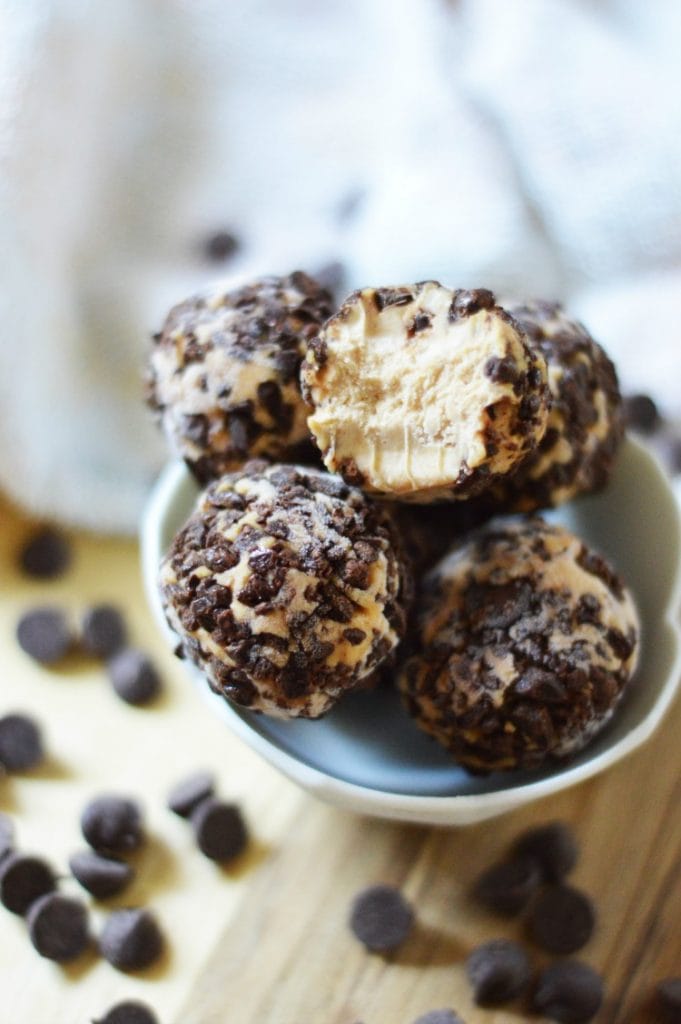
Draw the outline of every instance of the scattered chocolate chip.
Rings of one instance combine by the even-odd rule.
[[[29,576],[40,579],[52,579],[62,574],[67,568],[71,560],[71,548],[63,535],[51,527],[44,527],[34,534],[23,547],[20,554],[20,565],[23,571]]]
[[[88,843],[98,852],[124,853],[135,849],[143,842],[143,834],[140,807],[132,799],[111,795],[104,795],[93,800],[85,808],[81,816],[81,830]]]
[[[657,984],[655,991],[657,1004],[666,1020],[673,1024],[681,1020],[681,976],[665,978]]]
[[[72,638],[63,613],[58,609],[50,607],[41,607],[25,613],[18,622],[16,634],[19,645],[29,656],[42,663],[47,664],[55,663],[65,655],[71,646]]]
[[[603,998],[603,983],[601,978],[591,967],[578,961],[563,961],[551,965],[540,973],[533,998],[533,1008],[538,1012],[562,1024],[585,1024],[593,1018],[600,1008]]]
[[[163,937],[155,918],[148,910],[141,908],[125,908],[111,913],[105,924],[100,937],[99,946],[102,956],[115,967],[121,970],[141,970],[152,964],[162,954],[164,943]]]
[[[480,945],[471,952],[466,963],[466,972],[472,988],[475,1002],[481,1006],[498,1004],[511,1000],[520,994],[528,984],[531,972],[528,957],[522,946],[515,942],[504,939],[496,939]]]
[[[212,262],[221,262],[225,261],[236,254],[240,247],[240,243],[238,239],[232,232],[225,230],[219,230],[210,235],[203,244],[202,249],[204,258]]]
[[[84,850],[73,854],[69,860],[69,867],[75,879],[89,892],[97,899],[105,899],[119,893],[127,886],[134,876],[133,869],[126,863],[118,859],[103,856],[94,851]]]
[[[56,879],[51,867],[39,857],[15,853],[9,853],[0,863],[0,901],[7,910],[22,916],[34,901],[55,889]]]
[[[561,822],[556,821],[526,831],[518,839],[513,849],[517,855],[533,858],[538,864],[546,881],[555,882],[561,881],[576,865],[579,854],[579,848],[574,835],[569,826]]]
[[[88,654],[101,658],[109,658],[122,648],[126,641],[126,628],[122,614],[118,609],[110,605],[103,604],[94,606],[86,611],[83,617],[81,629],[81,646]]]
[[[0,860],[12,852],[14,844],[14,828],[12,820],[4,813],[0,812]]]
[[[0,763],[8,772],[26,770],[34,767],[43,759],[44,755],[42,736],[39,728],[33,719],[23,714],[14,713],[0,717]]]
[[[375,952],[386,952],[395,949],[405,941],[411,929],[414,918],[413,910],[396,887],[380,884],[366,888],[357,894],[352,904],[350,918],[350,927],[354,935],[369,950]]]
[[[129,1000],[117,1004],[108,1011],[105,1016],[92,1023],[94,1024],[158,1024],[158,1019],[154,1013],[147,1005],[137,1001]]]
[[[133,705],[140,705],[151,701],[159,692],[161,685],[160,677],[155,667],[149,658],[142,652],[132,648],[127,648],[115,655],[108,663],[108,674],[114,690],[121,699]]]
[[[412,1024],[463,1024],[462,1019],[455,1013],[451,1010],[447,1009],[428,1011],[427,1013],[418,1017]]]
[[[627,426],[642,433],[651,434],[661,423],[661,418],[655,402],[648,394],[634,394],[625,397],[623,404],[625,421]]]
[[[59,962],[67,962],[73,960],[83,952],[89,940],[87,910],[84,904],[77,900],[52,892],[41,897],[31,905],[27,915],[27,921],[30,939],[34,947],[42,957]]]
[[[213,796],[214,790],[214,777],[211,773],[205,771],[195,773],[176,784],[169,793],[167,801],[168,808],[176,814],[185,818],[189,817],[196,807],[206,799]]]
[[[208,798],[199,803],[191,814],[191,822],[193,826],[198,847],[206,857],[219,862],[228,862],[240,854],[246,847],[248,840],[248,832],[238,805],[225,803],[213,798]]]
[[[584,893],[565,885],[551,885],[539,895],[530,912],[529,924],[531,937],[540,947],[554,954],[571,954],[582,948],[591,937],[595,924],[595,913],[592,901]]]
[[[493,865],[479,877],[473,893],[481,903],[493,912],[507,916],[517,915],[527,905],[530,899],[539,888],[542,881],[542,875],[538,862],[531,857],[517,856],[506,861]]]

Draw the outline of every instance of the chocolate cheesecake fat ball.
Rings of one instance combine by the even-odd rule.
[[[470,497],[518,466],[544,436],[548,413],[545,358],[530,348],[520,328],[487,290],[452,291],[431,280],[411,286],[377,289],[369,288],[353,293],[310,344],[301,371],[303,393],[314,410],[307,421],[328,469],[369,492],[421,503]]]
[[[331,295],[308,275],[298,271],[285,277],[264,277],[230,292],[220,288],[190,298],[172,308],[160,332],[154,336],[147,374],[147,401],[156,412],[172,450],[185,460],[199,480],[204,483],[240,466],[254,455],[283,460],[297,455],[310,440],[306,421],[309,411],[300,394],[299,369],[307,345],[333,311]]]
[[[609,721],[635,669],[638,656],[639,625],[631,595],[609,565],[569,531],[536,518],[517,523],[495,523],[473,535],[471,541],[441,561],[424,582],[417,631],[417,649],[402,670],[399,681],[408,708],[418,724],[451,751],[456,760],[473,771],[535,769],[555,759],[564,759],[580,751]]]
[[[389,513],[335,476],[299,467],[253,462],[206,488],[192,516],[176,537],[161,568],[160,587],[168,622],[181,639],[184,654],[204,670],[212,689],[238,704],[276,716],[318,718],[345,693],[355,688],[393,653],[405,630],[410,583]]]

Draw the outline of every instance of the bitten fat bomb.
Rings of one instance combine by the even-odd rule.
[[[388,512],[336,477],[318,471],[283,465],[267,466],[263,461],[246,464],[242,472],[227,474],[204,491],[191,518],[175,539],[161,569],[160,587],[168,621],[180,637],[185,655],[205,671],[212,689],[239,704],[277,716],[320,717],[345,693],[355,688],[392,654],[405,631],[410,581],[399,551],[399,540]]]
[[[303,393],[314,410],[307,421],[328,469],[369,492],[420,503],[471,497],[514,469],[534,449],[546,430],[549,403],[544,356],[530,348],[520,328],[487,290],[452,291],[432,280],[410,286],[361,290],[352,294],[311,343],[301,369]]]
[[[531,454],[518,471],[498,483],[493,494],[506,510],[527,512],[559,505],[582,493],[594,492],[607,484],[624,431],[623,405],[614,365],[583,325],[566,314],[560,304],[538,301],[533,303],[506,306],[508,310],[546,360],[551,401],[547,429],[535,452]]]
[[[473,771],[532,769],[577,753],[607,724],[633,673],[638,659],[639,625],[632,597],[610,566],[569,531],[536,518],[517,523],[495,523],[473,535],[469,543],[445,558],[425,581],[418,625],[417,648],[398,679],[408,708],[418,724],[450,750],[456,760]]]
[[[299,369],[308,343],[333,311],[331,294],[308,275],[296,271],[285,277],[267,276],[229,292],[219,289],[189,298],[171,310],[160,332],[154,336],[147,374],[147,400],[157,414],[171,448],[184,459],[202,484],[244,464],[250,457],[261,456],[276,459],[299,458],[310,437],[305,419],[310,412],[300,394]]]

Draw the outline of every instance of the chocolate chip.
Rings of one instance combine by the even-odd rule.
[[[126,642],[126,628],[122,614],[118,609],[110,605],[103,604],[94,606],[86,611],[83,617],[81,629],[81,646],[87,653],[100,658],[109,658],[117,652]]]
[[[666,1019],[672,1024],[681,1020],[681,976],[665,978],[657,984],[655,992],[657,1004]]]
[[[65,655],[71,646],[72,639],[63,613],[58,609],[50,607],[41,607],[25,613],[18,622],[16,634],[19,645],[29,656],[42,663],[47,664],[55,663]]]
[[[503,358],[499,357],[490,357],[485,364],[484,371],[487,376],[495,383],[515,383],[519,376],[519,369],[517,364],[511,355]]]
[[[649,434],[656,430],[661,425],[661,417],[654,401],[649,395],[640,393],[626,396],[623,403],[624,415],[627,426],[642,433]]]
[[[97,899],[105,899],[119,893],[127,886],[134,876],[133,869],[126,863],[120,860],[103,856],[94,851],[86,850],[75,853],[69,860],[69,867],[76,880]]]
[[[386,952],[395,949],[405,941],[412,927],[414,916],[413,911],[398,889],[389,885],[380,884],[366,888],[357,894],[352,904],[350,918],[350,927],[354,935],[371,952]]]
[[[564,961],[553,964],[540,973],[533,997],[533,1008],[539,1013],[563,1024],[585,1024],[593,1018],[600,1008],[603,998],[603,983],[601,978],[591,967],[578,961]]]
[[[514,852],[519,855],[532,858],[537,862],[546,881],[555,882],[563,880],[575,867],[579,854],[579,847],[572,831],[568,825],[558,821],[554,821],[527,831],[521,834],[514,845]]]
[[[413,1024],[463,1024],[462,1019],[455,1013],[451,1010],[447,1009],[440,1009],[427,1012],[413,1021]]]
[[[161,679],[154,665],[146,654],[136,649],[126,648],[115,655],[108,663],[107,667],[110,681],[116,694],[127,703],[134,705],[140,705],[148,703],[156,697],[161,687]]]
[[[125,908],[111,913],[104,926],[99,941],[100,952],[107,961],[120,970],[141,970],[151,965],[161,955],[164,945],[163,937],[155,918],[149,911],[143,908]]]
[[[137,848],[143,842],[143,834],[140,807],[132,799],[111,795],[104,795],[93,800],[85,808],[80,819],[81,829],[86,840],[98,852],[124,853]]]
[[[5,908],[18,915],[23,915],[35,900],[54,890],[56,883],[55,876],[50,866],[39,857],[15,853],[10,853],[0,863],[0,900]]]
[[[210,773],[205,771],[196,773],[182,780],[173,787],[168,796],[167,803],[168,808],[179,816],[187,818],[198,805],[206,799],[214,795],[214,776]]]
[[[478,900],[489,909],[502,915],[511,916],[518,914],[528,903],[541,884],[542,876],[538,863],[532,857],[518,856],[494,865],[485,871],[478,879],[474,892]]]
[[[42,736],[39,728],[33,719],[23,714],[15,713],[0,717],[0,764],[8,771],[19,771],[32,768],[42,761],[44,754]]]
[[[94,1024],[158,1024],[158,1019],[154,1013],[147,1005],[137,1001],[129,1000],[117,1004],[108,1011],[105,1016],[92,1023]]]
[[[513,999],[524,990],[530,979],[530,964],[524,949],[517,943],[503,938],[482,944],[472,951],[466,962],[466,972],[473,991],[474,1000],[479,1006],[494,1005]]]
[[[23,571],[29,576],[40,579],[50,579],[61,575],[69,566],[71,559],[71,551],[70,546],[63,535],[50,527],[44,527],[34,534],[23,547],[20,554],[20,565]]]
[[[219,230],[207,237],[203,244],[202,249],[204,258],[212,262],[222,262],[234,256],[240,247],[240,243],[237,237],[231,232],[227,230]]]
[[[67,962],[73,960],[83,952],[89,942],[87,910],[82,902],[53,892],[45,895],[32,904],[27,915],[27,921],[30,939],[34,947],[42,957],[59,962]]]
[[[191,822],[193,826],[198,847],[206,857],[219,862],[228,862],[240,854],[245,848],[248,842],[248,832],[238,805],[225,803],[213,798],[208,798],[199,804],[191,814]]]
[[[408,304],[414,301],[414,296],[409,290],[401,288],[386,288],[382,289],[377,289],[373,294],[373,299],[378,312],[382,312],[386,307],[393,306],[400,306]]]
[[[7,855],[12,852],[14,843],[14,828],[12,820],[4,813],[0,812],[0,861]]]
[[[539,895],[531,911],[529,921],[530,934],[536,943],[549,952],[557,954],[571,954],[582,948],[592,935],[595,924],[595,911],[591,900],[584,893],[565,885],[552,885]]]
[[[487,289],[474,289],[468,290],[460,289],[454,291],[453,298],[448,315],[451,321],[472,315],[482,310],[494,308],[495,303],[495,295]]]

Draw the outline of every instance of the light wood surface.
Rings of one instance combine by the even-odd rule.
[[[122,975],[90,952],[66,969],[40,958],[28,942],[23,921],[0,909],[0,1024],[87,1024],[119,999],[139,997],[154,1007],[162,1024],[409,1024],[429,1008],[452,1007],[470,1024],[506,1024],[528,1019],[520,1005],[494,1011],[477,1009],[470,1000],[463,969],[465,955],[476,943],[493,937],[522,935],[522,927],[479,912],[467,896],[472,880],[522,827],[558,817],[574,823],[584,854],[572,879],[598,900],[598,931],[580,956],[605,974],[609,997],[597,1020],[603,1024],[655,1022],[648,1000],[654,981],[681,970],[681,709],[679,702],[649,746],[596,780],[511,815],[469,829],[425,829],[363,819],[316,802],[282,778],[233,737],[197,697],[159,635],[144,604],[135,542],[74,536],[74,567],[54,584],[26,581],[15,569],[16,552],[32,524],[0,501],[0,713],[21,709],[36,715],[43,724],[50,757],[40,770],[0,780],[0,809],[14,816],[21,848],[44,853],[65,874],[69,854],[82,846],[77,820],[85,800],[101,791],[139,794],[144,804],[151,839],[135,859],[139,877],[127,893],[92,912],[96,932],[109,906],[145,903],[155,910],[170,943],[162,964],[135,976]],[[150,709],[132,709],[114,697],[98,664],[73,655],[58,671],[35,666],[15,645],[14,628],[22,609],[49,601],[67,607],[73,616],[95,599],[120,603],[128,614],[133,641],[154,655],[166,678],[165,697]],[[250,849],[233,868],[222,870],[199,855],[187,825],[164,809],[165,795],[174,781],[200,766],[215,770],[223,796],[242,801],[254,838]],[[364,953],[345,927],[349,903],[357,889],[380,880],[399,884],[418,909],[418,928],[399,953],[387,959]],[[64,879],[63,891],[81,892],[72,880]]]

